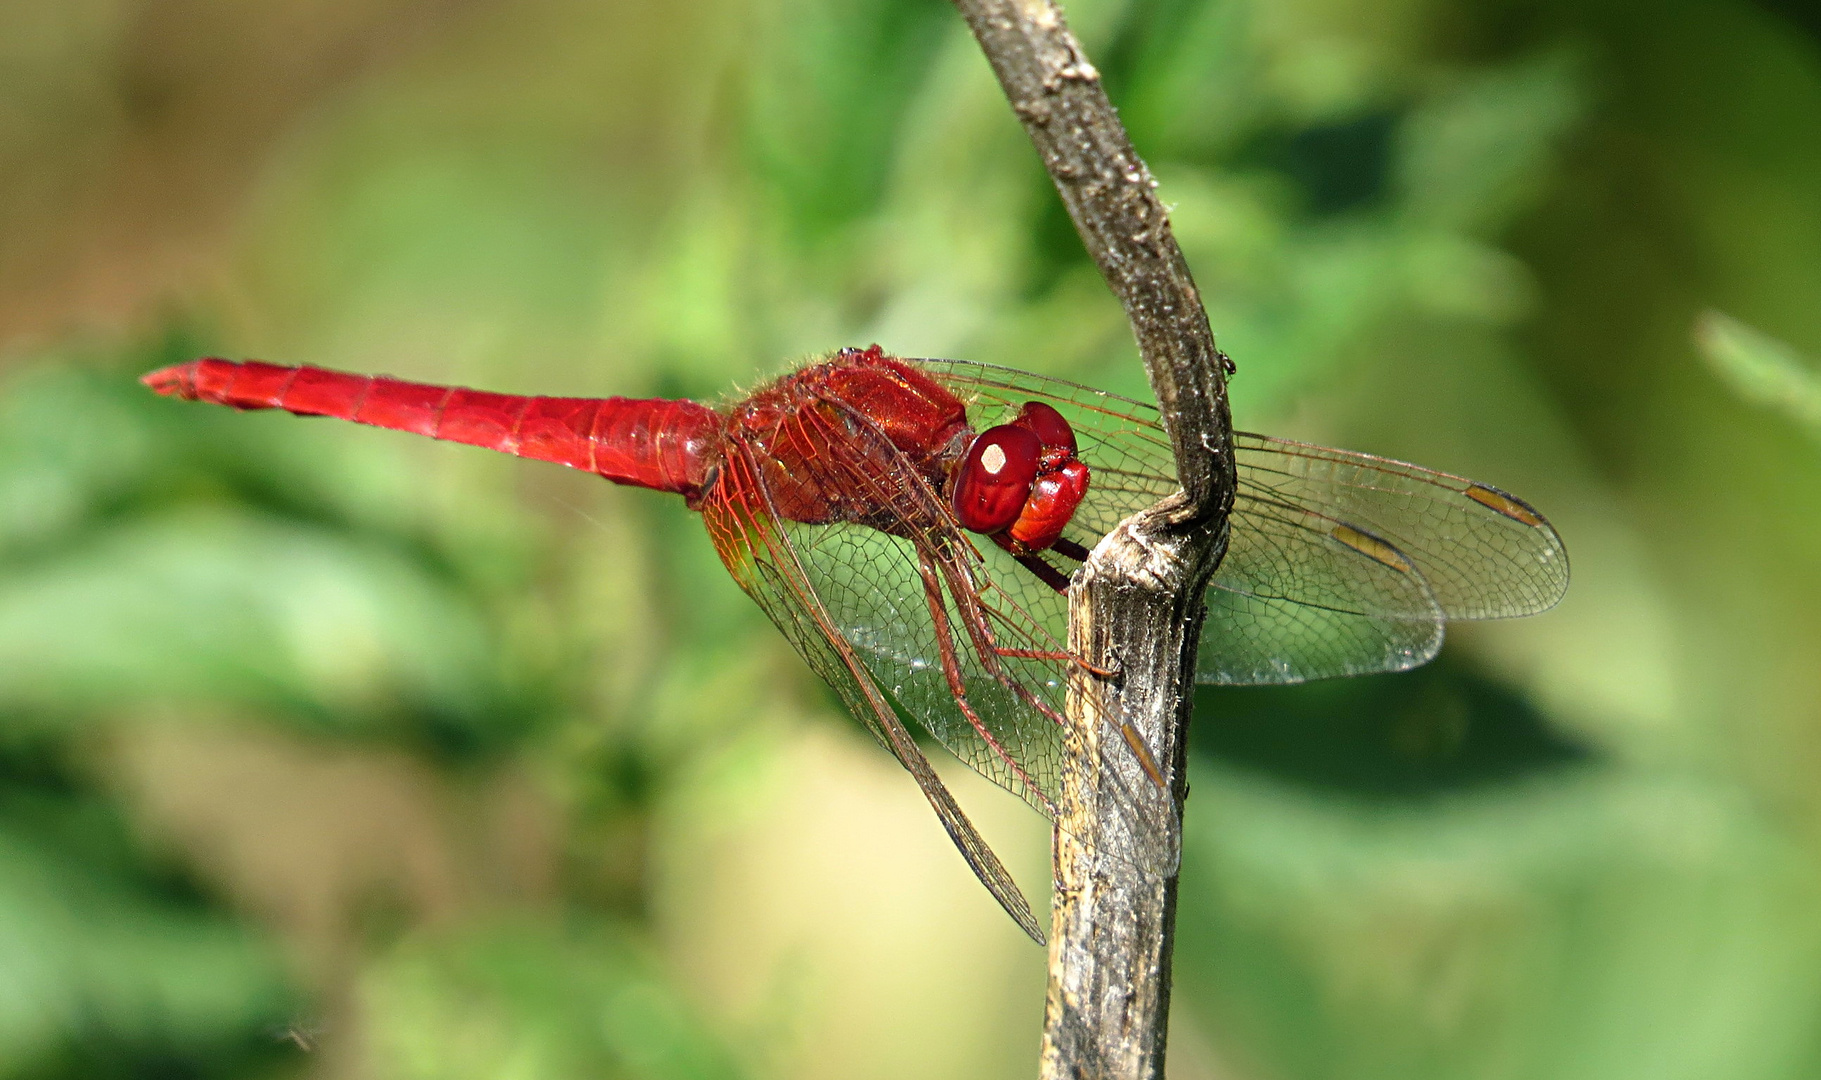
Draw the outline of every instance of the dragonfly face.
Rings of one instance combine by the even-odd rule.
[[[963,528],[987,535],[1013,555],[1031,556],[1052,546],[1061,536],[1087,492],[1091,470],[1077,458],[1074,430],[1055,408],[1040,401],[1028,401],[1011,422],[990,428],[976,439],[951,479],[951,501]]]

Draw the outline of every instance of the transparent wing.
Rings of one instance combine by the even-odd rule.
[[[818,596],[798,555],[766,501],[758,467],[742,454],[733,453],[723,465],[723,476],[700,508],[714,544],[733,577],[757,603],[816,674],[835,690],[850,710],[910,772],[971,869],[1011,917],[1033,939],[1043,944],[1046,936],[1016,882],[965,815],[908,732],[893,701],[886,696]]]
[[[1385,540],[1421,572],[1445,618],[1484,619],[1527,615],[1549,609],[1565,594],[1569,573],[1568,558],[1558,533],[1540,513],[1513,495],[1476,481],[1390,459],[1241,432],[1235,436],[1240,498],[1235,513],[1253,521],[1276,518],[1283,507],[1293,507]],[[1342,608],[1366,615],[1425,617],[1426,612],[1362,604]],[[1354,537],[1342,536],[1343,545],[1363,550]],[[1376,561],[1379,551],[1363,551]]]
[[[1559,535],[1539,513],[1512,495],[1467,479],[1388,459],[1236,432],[1237,489],[1227,552],[1210,587],[1200,657],[1202,681],[1231,684],[1290,683],[1325,677],[1407,669],[1431,659],[1442,641],[1444,620],[1523,615],[1548,608],[1566,591],[1568,565]],[[1089,548],[1120,520],[1176,489],[1171,452],[1154,407],[1065,381],[960,361],[921,361],[981,413],[976,426],[1000,422],[1029,399],[1045,400],[1063,412],[1078,433],[1081,457],[1090,467],[1092,487],[1068,537]]]
[[[1438,652],[1445,632],[1442,620],[1387,620],[1318,608],[1287,600],[1263,598],[1216,587],[1206,593],[1208,614],[1198,655],[1198,681],[1223,685],[1280,685],[1332,677],[1407,670],[1429,662]]]
[[[1354,522],[1288,497],[1265,492],[1247,480],[1250,468],[1243,462],[1230,525],[1228,550],[1207,594],[1209,613],[1198,658],[1200,681],[1231,685],[1286,684],[1320,678],[1408,669],[1429,661],[1440,648],[1445,614],[1419,567],[1392,542]]]
[[[898,707],[960,760],[1052,817],[1060,771],[1062,727],[1032,701],[1059,712],[1063,693],[1061,664],[1047,660],[994,657],[991,667],[959,624],[963,616],[944,586],[934,597],[923,576],[915,543],[859,524],[801,525],[783,523],[783,531],[798,552],[810,587],[875,683]],[[1012,647],[1048,651],[1061,647],[1045,635],[1023,632],[1014,612],[1009,619],[990,616],[996,642]],[[932,611],[931,602],[940,602],[946,630]],[[959,683],[959,693],[951,686],[950,675]],[[971,547],[962,557],[975,560]]]
[[[1379,457],[1246,433],[1235,433],[1238,482],[1229,549],[1209,594],[1210,617],[1200,655],[1202,681],[1234,685],[1292,683],[1333,676],[1404,670],[1426,663],[1441,646],[1444,620],[1496,618],[1529,614],[1552,607],[1566,591],[1569,563],[1559,535],[1541,514],[1512,495],[1465,478]]]

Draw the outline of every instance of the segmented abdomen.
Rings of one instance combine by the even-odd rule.
[[[297,414],[327,416],[483,447],[594,472],[616,482],[693,496],[699,494],[719,454],[723,419],[713,408],[686,400],[608,398],[600,399],[515,396],[345,373],[307,366],[287,367],[255,361],[240,362],[207,357],[144,375],[142,382],[161,394],[250,410],[276,408]]]

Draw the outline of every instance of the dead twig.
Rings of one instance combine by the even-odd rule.
[[[1059,812],[1069,823],[1054,834],[1056,892],[1042,1065],[1045,1080],[1069,1077],[1147,1078],[1163,1075],[1176,892],[1176,876],[1143,872],[1131,847],[1130,822],[1108,796],[1107,780],[1144,784],[1142,775],[1107,778],[1101,773],[1119,750],[1100,743],[1119,737],[1100,719],[1109,709],[1131,720],[1170,769],[1176,824],[1187,789],[1183,766],[1205,586],[1223,554],[1235,479],[1223,356],[1217,351],[1202,303],[1150,177],[1110,104],[1097,72],[1050,0],[955,0],[1049,172],[1090,254],[1127,313],[1174,448],[1182,493],[1128,520],[1101,542],[1076,576],[1071,591],[1070,647],[1093,665],[1120,673],[1115,685],[1080,674],[1069,694],[1070,746]]]

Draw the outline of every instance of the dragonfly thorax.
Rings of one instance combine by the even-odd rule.
[[[727,431],[728,453],[747,448],[777,516],[803,524],[860,523],[896,534],[936,525],[944,515],[938,493],[972,438],[963,401],[921,369],[873,348],[843,350],[827,361],[801,368],[736,405]]]

